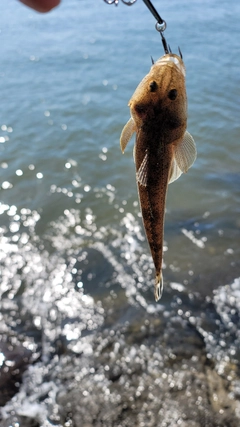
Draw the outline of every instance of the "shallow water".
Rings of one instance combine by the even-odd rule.
[[[87,5],[71,0],[47,15],[40,15],[15,2],[2,5],[1,20],[1,75],[0,138],[1,324],[2,340],[0,356],[2,421],[4,426],[52,425],[77,426],[103,425],[174,426],[238,425],[240,416],[239,391],[239,344],[240,242],[239,105],[239,24],[240,6],[236,4],[197,1],[155,5],[168,24],[166,38],[174,52],[180,44],[186,66],[189,107],[188,129],[193,134],[198,150],[197,161],[188,173],[169,187],[165,227],[164,275],[165,288],[161,303],[155,304],[153,296],[154,271],[139,212],[131,145],[122,157],[118,137],[129,116],[128,101],[136,86],[149,69],[152,55],[155,60],[163,53],[159,37],[154,28],[154,20],[140,0],[132,8],[108,6],[102,2],[89,1]]]

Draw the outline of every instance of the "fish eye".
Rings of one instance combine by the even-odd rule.
[[[152,81],[149,86],[150,88],[150,92],[155,92],[157,89],[157,85],[156,81]]]
[[[177,89],[173,89],[171,90],[170,90],[168,94],[168,98],[171,100],[175,100],[177,97],[178,92]]]

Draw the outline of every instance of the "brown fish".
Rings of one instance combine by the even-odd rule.
[[[145,229],[156,271],[155,287],[154,292],[156,302],[161,298],[163,288],[162,267],[164,222],[165,207],[168,184],[178,179],[182,172],[186,173],[196,159],[196,148],[192,136],[186,131],[187,123],[187,99],[185,85],[185,67],[181,57],[175,54],[167,54],[162,57],[151,67],[150,72],[146,75],[138,86],[129,102],[131,117],[123,129],[120,140],[121,149],[123,153],[133,133],[136,132],[136,143],[134,149],[134,157],[136,168],[136,177],[143,220]]]

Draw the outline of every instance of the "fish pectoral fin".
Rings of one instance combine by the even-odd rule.
[[[186,131],[185,133],[182,141],[176,145],[175,152],[175,160],[179,169],[184,173],[186,173],[196,160],[197,154],[196,146],[193,138],[190,133]],[[178,177],[180,176],[179,174]]]
[[[176,161],[175,156],[173,159],[170,173],[169,178],[168,184],[169,184],[175,181],[181,176],[182,172],[182,171],[179,167]]]
[[[136,130],[134,120],[131,118],[130,118],[124,127],[121,134],[120,139],[120,145],[122,152],[123,154],[124,152],[126,147],[133,134]]]
[[[136,174],[136,176],[137,182],[143,186],[147,186],[147,180],[148,162],[148,154],[147,151],[140,166]]]

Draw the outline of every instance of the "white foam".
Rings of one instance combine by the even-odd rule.
[[[184,228],[181,229],[181,230],[184,235],[192,241],[192,243],[193,243],[200,248],[205,248],[204,238],[198,239],[195,237],[193,232],[191,231],[189,231]]]

